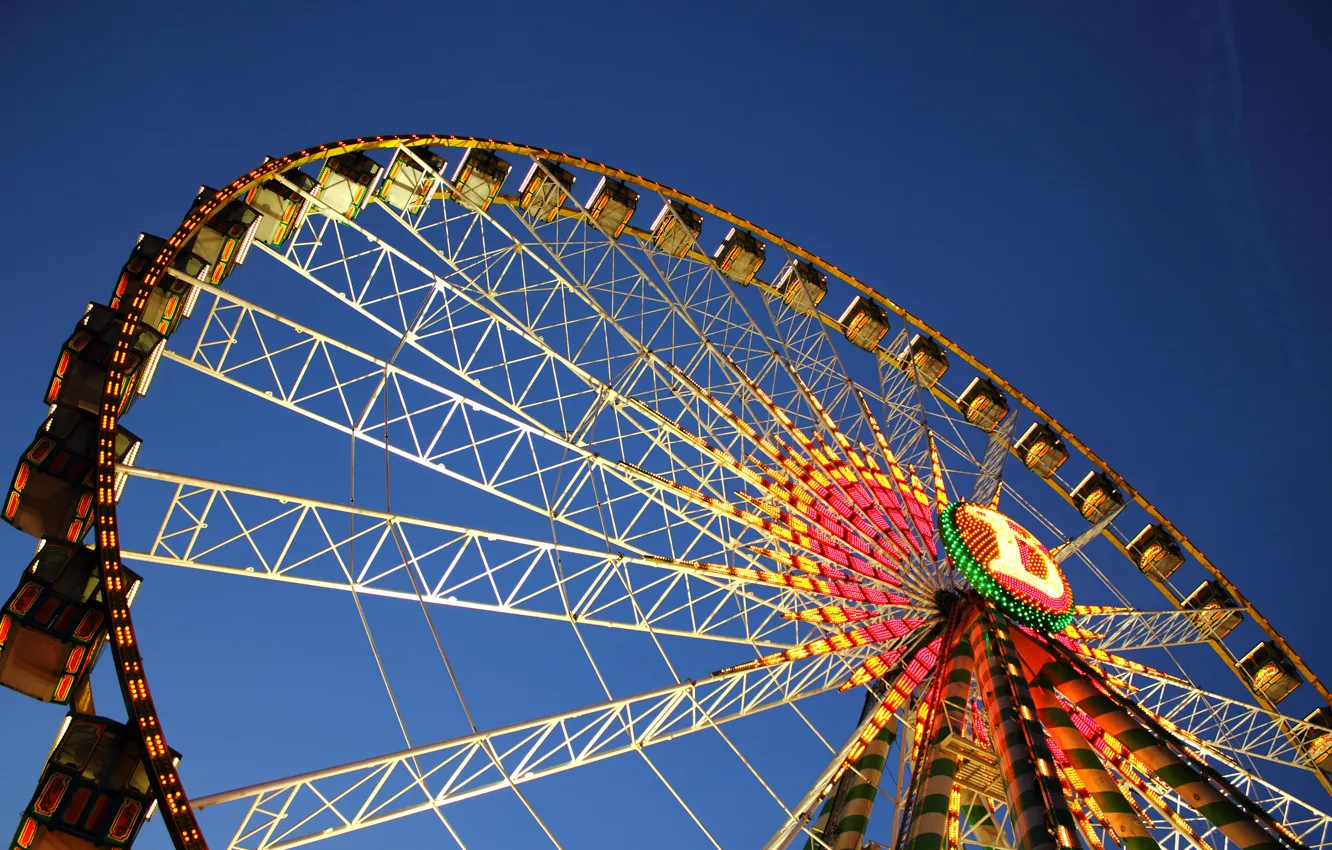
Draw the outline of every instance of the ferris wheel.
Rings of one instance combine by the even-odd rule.
[[[4,519],[39,542],[0,615],[2,698],[52,702],[48,761],[26,766],[35,780],[11,848],[129,847],[156,809],[176,847],[382,846],[406,822],[443,847],[515,846],[511,829],[551,847],[666,846],[797,848],[1310,848],[1331,846],[1332,696],[1289,644],[1199,547],[1054,418],[953,341],[879,290],[754,223],[637,174],[545,149],[465,136],[389,136],[344,140],[268,161],[219,190],[204,187],[171,237],[141,236],[103,304],[89,305],[57,353],[36,438],[22,452],[5,500]],[[187,571],[218,588],[217,620],[237,624],[227,593],[283,593],[328,614],[326,629],[361,640],[371,677],[358,685],[388,704],[328,749],[350,756],[311,764],[269,739],[261,747],[284,766],[229,787],[188,769],[188,795],[173,746],[192,716],[157,710],[150,684],[208,676],[139,645],[130,605],[153,607]],[[161,399],[233,411],[206,442],[185,435]],[[290,694],[246,695],[247,710],[266,697],[322,711],[321,681],[300,681]],[[97,660],[115,671],[127,719],[89,682]],[[228,741],[240,768],[258,751]],[[423,721],[412,700],[449,717]],[[324,652],[316,635],[291,654]]]

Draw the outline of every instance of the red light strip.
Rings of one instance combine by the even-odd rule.
[[[871,717],[870,721],[860,732],[843,762],[831,780],[834,784],[847,769],[853,765],[868,745],[894,717],[896,712],[906,701],[937,662],[942,638],[937,638],[918,651],[901,674],[893,683],[884,699]]]
[[[770,654],[749,662],[725,668],[712,675],[721,675],[783,664],[792,661],[903,637],[923,625],[926,621],[921,618],[893,618],[845,631],[839,634],[819,639],[793,649]]]
[[[928,498],[925,493],[924,486],[914,468],[909,466],[912,498],[907,502],[908,511],[920,535],[924,541],[932,556],[937,557],[938,553],[937,546],[934,540],[934,529],[933,516],[930,510]]]

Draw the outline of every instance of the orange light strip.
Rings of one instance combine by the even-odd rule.
[[[932,432],[928,436],[928,442],[936,504],[936,511],[941,512],[949,505],[949,499],[946,491],[940,455]]]

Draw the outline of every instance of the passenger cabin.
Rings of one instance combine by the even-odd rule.
[[[1160,581],[1166,581],[1184,562],[1184,556],[1178,543],[1162,526],[1149,524],[1128,544],[1128,550],[1135,563],[1142,572]]]
[[[868,351],[876,350],[880,342],[889,330],[889,320],[887,314],[881,306],[862,295],[856,295],[844,310],[838,320],[845,336],[852,344]]]
[[[1310,761],[1317,767],[1326,772],[1332,772],[1332,709],[1325,705],[1317,708],[1304,718],[1304,722],[1320,728],[1305,728],[1301,730],[1300,738]]]
[[[684,204],[674,200],[668,200],[658,213],[651,227],[650,233],[652,242],[659,250],[676,257],[682,257],[691,249],[702,230],[702,215]]]
[[[1237,606],[1234,600],[1219,581],[1204,581],[1187,597],[1181,603],[1181,608],[1217,612],[1199,618],[1197,624],[1200,632],[1211,638],[1219,640],[1229,634],[1243,619],[1243,612]]]
[[[363,152],[349,152],[326,157],[316,179],[321,188],[318,198],[333,211],[349,219],[355,219],[362,210],[374,191],[383,167]]]
[[[100,415],[103,387],[123,321],[119,313],[103,305],[90,304],[70,337],[64,343],[45,396],[45,403],[77,407]],[[146,325],[140,324],[125,365],[126,380],[122,384],[119,414],[125,414],[136,395],[146,394],[161,355],[164,340],[161,334]]]
[[[171,274],[163,274],[154,286],[142,316],[142,322],[165,337],[174,332],[182,319],[189,317],[199,294],[199,288]],[[152,262],[165,245],[165,239],[149,234],[140,234],[139,239],[122,269],[109,305],[113,311],[122,311],[137,290]],[[194,277],[199,278],[198,272],[204,269],[200,262]],[[178,268],[184,265],[179,258],[176,263]],[[194,259],[189,255],[182,254],[182,258]]]
[[[1296,689],[1301,682],[1300,675],[1288,656],[1271,640],[1259,644],[1238,662],[1239,669],[1247,676],[1255,689],[1273,703],[1278,703]]]
[[[68,704],[79,682],[90,672],[108,630],[101,596],[99,559],[94,548],[45,537],[0,614],[0,684],[43,701]],[[127,580],[125,593],[131,604],[140,584],[139,576],[122,567]]]
[[[1083,517],[1092,523],[1098,522],[1114,510],[1124,504],[1123,497],[1111,481],[1100,472],[1092,471],[1087,474],[1070,494],[1074,505]]]
[[[585,205],[590,219],[599,227],[613,238],[620,237],[636,209],[639,198],[639,194],[621,181],[611,179],[603,176]]]
[[[933,388],[949,366],[946,353],[933,339],[916,333],[911,340],[906,350],[902,353],[901,358],[904,364],[909,363],[915,371],[915,379],[928,388]]]
[[[447,164],[445,158],[425,147],[399,147],[395,152],[384,177],[376,192],[376,197],[407,215],[419,215],[435,192]]]
[[[967,421],[987,432],[993,431],[1009,412],[1009,405],[1001,390],[988,378],[978,377],[972,380],[956,400],[959,409]]]
[[[14,846],[23,850],[99,850],[103,848],[128,848],[157,805],[149,776],[150,766],[144,762],[135,730],[115,720],[72,712],[66,719],[39,780],[35,794],[20,818]],[[179,763],[179,753],[170,752],[173,761]]]
[[[539,221],[549,222],[554,220],[573,186],[575,179],[573,174],[556,163],[544,160],[534,162],[519,186],[519,207]]]
[[[752,283],[765,260],[766,246],[749,232],[732,227],[711,257],[721,272],[727,277],[736,282],[746,286]]]
[[[828,287],[826,275],[809,263],[793,258],[780,271],[773,285],[780,299],[788,306],[797,312],[808,315],[815,313],[819,304],[827,293]]]
[[[1033,423],[1016,443],[1015,452],[1026,467],[1045,479],[1049,479],[1068,458],[1068,452],[1063,442],[1053,430],[1043,423]]]
[[[258,227],[261,214],[239,197],[216,211],[181,250],[182,257],[193,257],[199,265],[207,269],[200,279],[217,286],[238,266],[245,260]],[[218,191],[206,186],[201,188],[195,202],[196,208],[216,195]]]
[[[322,187],[313,177],[298,169],[292,169],[280,175],[283,180],[271,179],[250,189],[244,200],[262,214],[255,232],[255,238],[268,244],[276,246],[280,245],[299,230],[309,211],[312,202],[301,193],[313,197],[319,197]]]
[[[511,165],[493,152],[482,149],[468,149],[463,155],[453,176],[454,197],[480,211],[486,211],[497,196],[511,169]]]
[[[17,528],[37,538],[53,537],[75,543],[83,538],[92,525],[98,426],[98,416],[73,407],[55,406],[20,459],[6,497],[3,518]],[[141,441],[128,430],[118,426],[114,451],[116,463],[132,465]],[[126,477],[121,473],[117,476],[115,493],[118,498]]]

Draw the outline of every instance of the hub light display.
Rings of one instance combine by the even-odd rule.
[[[1034,629],[1048,633],[1063,630],[1073,619],[1073,602],[1071,590],[1062,572],[1043,545],[1025,529],[1001,513],[980,505],[955,501],[941,514],[941,531],[945,549],[954,566],[965,575],[977,592],[998,606],[1013,619]]]

